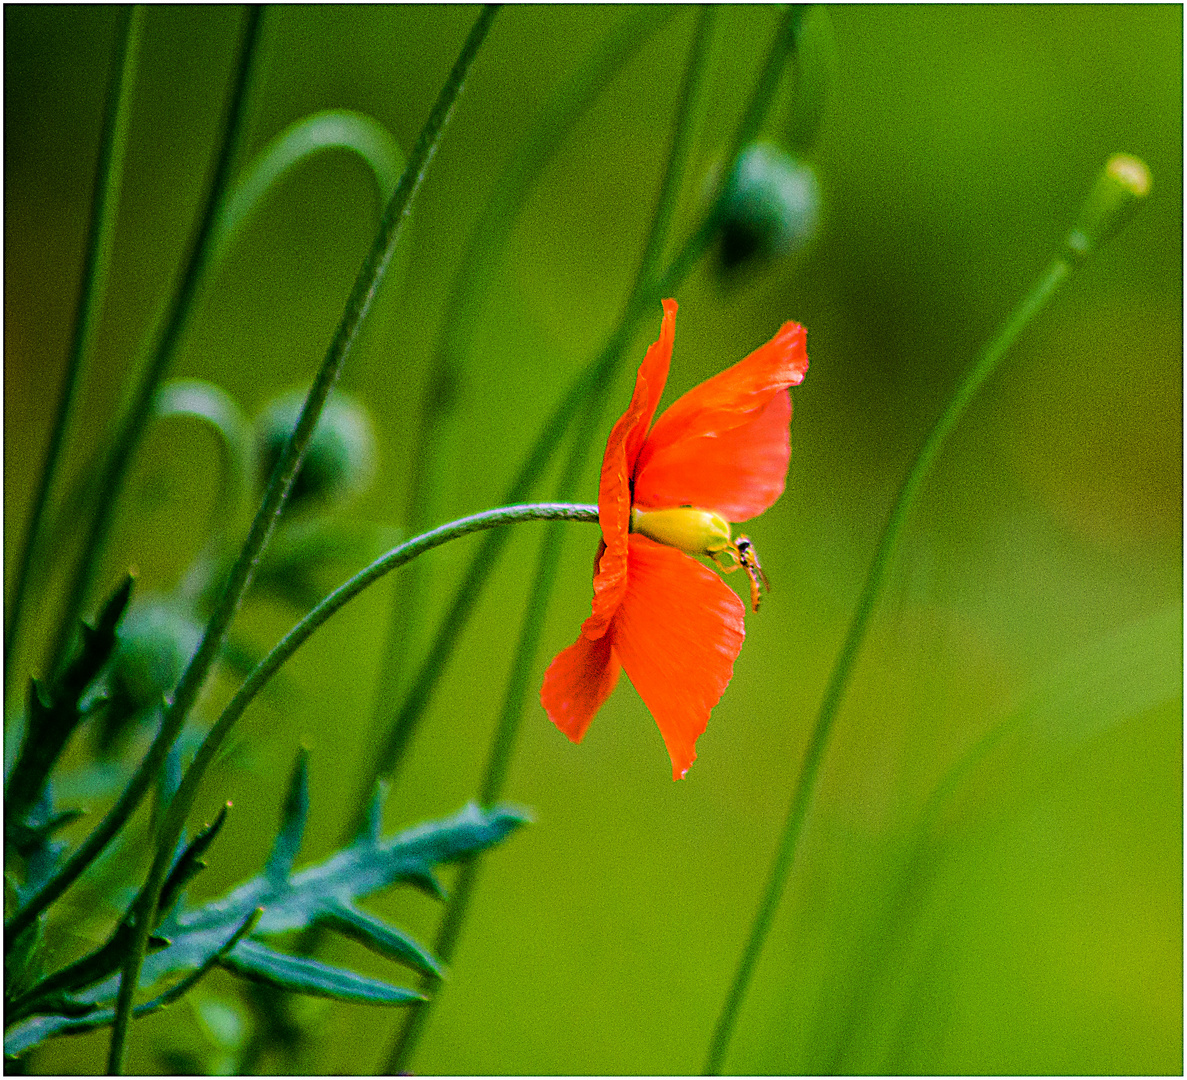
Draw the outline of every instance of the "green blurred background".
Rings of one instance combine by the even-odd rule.
[[[913,516],[840,715],[796,864],[726,1063],[731,1072],[1174,1073],[1182,1072],[1182,8],[1178,6],[927,6],[825,7],[808,15],[805,63],[828,91],[812,162],[822,188],[821,226],[805,251],[725,282],[707,258],[683,285],[669,400],[758,346],[788,317],[807,325],[812,370],[794,396],[793,459],[785,497],[749,527],[773,584],[685,781],[673,784],[659,733],[625,680],[576,748],[530,702],[506,794],[538,817],[488,860],[451,977],[411,1067],[418,1073],[683,1073],[699,1069],[778,838],[807,735],[885,516],[913,456],[969,361],[1043,267],[1109,153],[1126,150],[1150,164],[1154,193],[1128,229],[1089,263],[1022,339],[949,442]],[[494,505],[569,379],[601,346],[629,289],[661,177],[695,14],[678,8],[560,144],[513,229],[458,394],[438,504],[442,521]],[[67,349],[116,18],[110,7],[5,7],[5,569],[11,571],[48,433]],[[550,93],[631,10],[522,6],[498,15],[412,217],[405,274],[386,288],[341,384],[370,408],[380,440],[377,480],[353,514],[401,530],[421,399],[452,273],[496,179]],[[110,291],[66,461],[73,476],[108,429],[141,339],[165,300],[203,188],[239,36],[240,9],[162,6],[149,12]],[[193,323],[173,372],[213,380],[255,414],[274,394],[310,380],[377,222],[374,188],[356,159],[330,153],[287,178],[246,231]],[[245,762],[210,775],[195,817],[236,804],[196,891],[212,897],[262,866],[297,746],[311,747],[312,810],[302,861],[334,850],[362,772],[392,581],[344,609],[288,666],[283,689],[256,702],[240,724]],[[373,114],[409,150],[476,13],[472,7],[292,7],[269,8],[246,136],[252,150],[308,112],[338,106]],[[542,526],[521,526],[456,654],[388,806],[388,829],[451,812],[477,792]],[[130,480],[100,582],[135,564],[143,591],[170,589],[198,549],[215,487],[210,436],[182,424],[150,433]],[[676,222],[679,238],[691,229],[775,28],[775,8],[724,8],[713,43],[709,92]],[[398,1016],[376,1008],[311,1003],[312,1073],[379,1069]],[[196,1003],[236,1001],[234,980],[214,975],[185,1003],[133,1027],[129,1071],[161,1071],[161,1049],[204,1046]],[[536,672],[571,639],[588,609],[594,530],[573,525]],[[32,1061],[39,1072],[101,1071],[106,1035],[59,1040]],[[476,541],[431,554],[423,628],[433,627]],[[390,893],[372,906],[430,942],[441,907],[417,894]],[[244,631],[267,648],[299,612],[259,602],[241,616]],[[329,957],[400,982],[402,974],[345,944]],[[611,415],[628,399],[633,362],[610,391]],[[763,133],[778,141],[793,122],[781,103]],[[659,308],[637,333],[635,356],[654,335]],[[584,498],[594,500],[600,446],[590,459]],[[354,567],[327,570],[327,590]]]

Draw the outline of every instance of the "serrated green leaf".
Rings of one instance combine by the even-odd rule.
[[[197,873],[206,866],[200,859],[213,841],[225,822],[230,806],[229,802],[221,808],[213,823],[209,824],[196,835],[194,839],[177,857],[169,873],[159,899],[160,910],[166,911],[170,908],[184,886]]]
[[[343,1000],[379,1004],[400,1004],[423,999],[421,994],[306,957],[294,956],[276,951],[258,942],[249,940],[243,942],[221,961],[222,965],[238,974],[286,990]]]
[[[82,646],[53,685],[48,687],[31,679],[28,719],[24,740],[9,776],[5,796],[5,836],[7,845],[13,845],[22,854],[26,854],[34,843],[20,828],[29,812],[43,796],[50,773],[83,714],[79,704],[85,691],[110,658],[116,642],[115,629],[127,606],[133,583],[132,575],[127,575],[102,608],[93,630],[83,623]]]
[[[275,882],[283,882],[291,872],[302,842],[309,808],[308,767],[308,754],[306,748],[301,748],[296,760],[282,813],[281,827],[269,857],[264,873],[267,878]]]
[[[48,976],[20,999],[13,998],[8,1020],[35,1012],[72,1014],[62,1003],[83,1003],[92,1008],[118,990],[118,969],[123,962],[131,936],[131,926],[126,915],[105,943],[85,956]],[[169,922],[169,910],[177,900],[184,885],[206,865],[200,859],[217,835],[225,820],[228,807],[224,806],[213,823],[205,828],[187,845],[180,841],[177,854],[160,896],[160,910],[165,914],[163,925]],[[225,940],[202,952],[189,967],[198,968],[225,944]],[[150,947],[156,950],[173,944],[168,938],[155,934],[149,938]],[[139,986],[150,986],[156,978],[142,978]]]
[[[168,947],[146,958],[143,979],[144,986],[167,974],[196,966],[226,936],[227,928],[255,906],[264,910],[255,933],[268,934],[305,930],[321,922],[350,920],[358,938],[387,957],[399,949],[398,959],[424,970],[427,951],[409,939],[398,942],[389,934],[397,933],[378,921],[343,914],[357,911],[357,901],[373,892],[399,882],[420,883],[431,877],[434,866],[495,845],[530,818],[522,809],[502,805],[486,811],[471,804],[452,817],[421,825],[381,842],[368,833],[322,863],[306,869],[280,883],[262,873],[221,898],[196,909],[180,912],[163,923],[158,931],[172,940]]]
[[[80,995],[62,995],[52,1003],[64,1007],[64,1011],[35,1016],[16,1024],[5,1033],[4,1048],[6,1057],[15,1057],[53,1036],[86,1032],[114,1022],[115,1007],[99,1008],[95,1002],[113,997],[118,990],[119,974],[105,981],[102,987],[93,987]],[[233,950],[254,927],[259,915],[257,908],[248,914],[228,938],[195,970],[156,998],[133,1009],[133,1016],[140,1017],[162,1008],[183,996],[217,963]]]
[[[524,809],[506,805],[484,810],[470,803],[453,817],[422,824],[383,841],[369,826],[352,845],[319,864],[284,878],[263,872],[222,898],[193,909],[167,911],[153,938],[164,945],[145,958],[138,987],[149,988],[168,975],[185,972],[188,980],[217,961],[230,970],[287,989],[350,1000],[394,1004],[420,999],[415,992],[310,959],[281,953],[255,940],[239,940],[240,928],[251,924],[254,933],[269,934],[326,926],[348,934],[381,955],[439,975],[439,963],[414,940],[358,908],[356,901],[375,891],[401,881],[421,886],[434,881],[433,868],[494,845],[531,818]],[[63,1010],[24,1021],[32,1011],[49,1011],[51,999],[75,1009],[112,1002],[119,990],[119,967],[126,950],[127,925],[123,924],[109,942],[98,951],[43,981],[12,1016],[20,1018],[18,1045],[26,1048],[55,1034],[72,1033],[110,1022],[108,1008],[81,1019],[65,1016]],[[226,810],[180,856],[161,900],[178,891],[219,828]],[[383,803],[380,796],[373,806],[373,826],[377,830]],[[289,794],[303,786],[299,762]],[[82,977],[99,981],[83,986]]]

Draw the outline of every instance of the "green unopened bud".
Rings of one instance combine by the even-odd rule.
[[[108,669],[108,704],[97,738],[101,754],[111,750],[118,735],[136,715],[160,702],[163,696],[171,694],[200,643],[203,629],[186,610],[169,601],[147,599],[133,604],[117,628],[115,648]]]
[[[688,554],[717,558],[724,552],[733,552],[730,523],[713,511],[690,507],[683,507],[650,511],[634,507],[631,513],[631,530],[660,543],[674,547]]]
[[[346,395],[334,391],[327,399],[290,493],[289,506],[317,501],[339,502],[365,489],[373,477],[375,465],[375,437],[370,419],[364,408]],[[302,390],[274,399],[256,421],[261,484],[266,484],[302,411],[306,395]]]
[[[785,255],[802,248],[815,233],[819,215],[820,194],[815,174],[809,166],[795,159],[773,144],[759,141],[750,145],[739,155],[727,182],[723,209],[721,260],[726,269],[732,269],[753,256],[770,257]]]
[[[1086,201],[1076,225],[1068,236],[1067,245],[1073,257],[1083,258],[1100,246],[1123,225],[1139,201],[1148,195],[1151,187],[1151,177],[1148,167],[1138,158],[1123,154],[1115,154],[1106,163]]]

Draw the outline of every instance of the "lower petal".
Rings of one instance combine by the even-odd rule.
[[[572,742],[580,742],[591,720],[613,690],[618,680],[621,668],[611,646],[611,635],[605,634],[594,641],[580,633],[576,642],[558,654],[546,672],[541,690],[541,702],[550,719]]]
[[[716,705],[729,682],[744,636],[744,606],[733,591],[711,570],[684,553],[633,533],[630,537],[630,569],[627,591],[613,622],[614,650],[632,683],[655,718],[672,761],[674,779],[682,778],[695,758],[695,741],[706,728],[711,709]]]

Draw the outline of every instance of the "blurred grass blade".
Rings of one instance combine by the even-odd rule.
[[[1044,737],[1078,742],[1093,737],[1111,727],[1167,701],[1183,696],[1183,614],[1181,606],[1175,605],[1130,623],[1089,650],[1078,651],[1048,676],[1032,695],[1032,703],[1022,711],[1023,721]]]
[[[924,833],[930,830],[947,802],[1007,736],[1030,733],[1042,739],[1075,745],[1183,695],[1183,614],[1180,605],[1173,605],[1133,621],[1084,651],[1079,649],[1045,674],[1028,694],[1027,701],[987,733],[949,770],[925,804],[917,831],[919,844]]]
[[[97,164],[92,207],[71,347],[54,423],[46,453],[20,558],[14,576],[13,592],[6,613],[4,635],[4,686],[8,690],[12,652],[22,614],[32,563],[64,443],[80,371],[89,354],[104,300],[113,247],[116,210],[120,197],[129,122],[145,14],[143,6],[121,9],[117,17],[120,21]]]
[[[816,1045],[813,1071],[832,1075],[849,1071],[855,1046],[882,1039],[887,1071],[892,1072],[898,1040],[894,1025],[897,1010],[879,1011],[876,1003],[900,977],[907,949],[934,894],[947,856],[971,833],[997,833],[1007,828],[1006,820],[1041,803],[1055,775],[1070,767],[1082,744],[1177,700],[1182,709],[1182,607],[1176,604],[1135,620],[1085,649],[1078,649],[1039,678],[1022,706],[1011,711],[953,765],[931,793],[905,843],[895,871],[886,875],[887,894],[869,906],[869,927],[850,967],[853,988],[839,1017],[833,1016],[834,1043],[830,1050]]]

